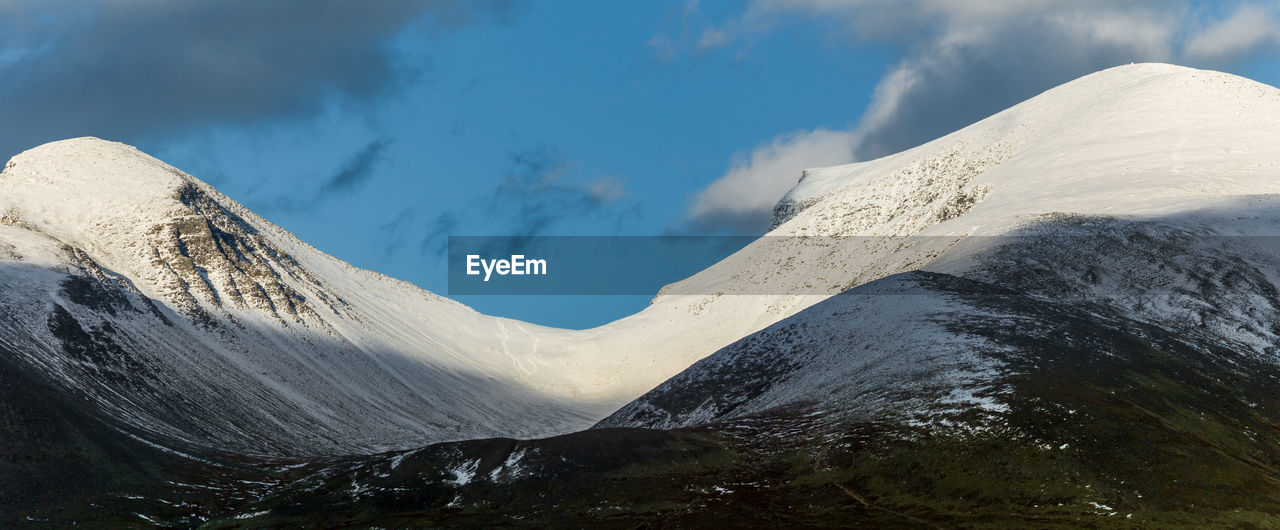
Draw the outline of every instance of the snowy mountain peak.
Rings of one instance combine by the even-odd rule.
[[[78,138],[43,145],[14,157],[0,176],[0,206],[8,219],[86,253],[102,267],[122,273],[146,294],[166,301],[175,309],[202,322],[211,323],[210,313],[241,310],[267,314],[279,321],[324,326],[315,310],[337,311],[341,301],[325,295],[322,287],[297,262],[258,228],[268,224],[202,182],[128,145],[91,138]]]
[[[148,212],[143,221],[155,218],[158,214],[174,212],[179,207],[176,190],[193,180],[181,172],[125,144],[85,137],[44,144],[14,156],[0,175],[0,187],[7,207],[23,209],[29,217],[27,221],[55,231],[86,229],[98,224],[128,217],[139,212]],[[77,208],[67,208],[66,204],[76,204]]]
[[[29,185],[37,183],[69,193],[86,194],[107,194],[115,197],[147,190],[171,190],[187,180],[181,172],[127,144],[104,140],[94,137],[81,137],[47,143],[15,155],[6,165],[4,174],[8,179],[24,179]],[[62,170],[55,174],[39,171],[32,168],[49,168],[55,166]],[[152,172],[144,169],[157,167],[168,168],[165,172]]]
[[[806,171],[805,178],[782,199],[775,210],[774,228],[782,227],[800,212],[813,208],[805,221],[785,227],[778,234],[832,235],[869,234],[913,234],[974,210],[961,225],[1006,223],[1028,215],[1050,212],[1085,214],[1149,214],[1189,207],[1208,199],[1242,195],[1280,193],[1280,180],[1273,178],[1280,165],[1280,89],[1233,75],[1164,64],[1136,64],[1111,68],[1071,81],[951,134],[912,149],[875,160]]]
[[[504,434],[527,436],[565,431],[603,413],[602,404],[568,401],[585,385],[554,371],[539,373],[537,339],[522,326],[500,319],[488,317],[408,284],[350,266],[306,244],[193,177],[125,145],[88,138],[46,144],[13,157],[0,177],[0,348],[9,347],[62,384],[102,405],[105,413],[139,429],[184,442],[275,454],[397,447],[412,443]]]

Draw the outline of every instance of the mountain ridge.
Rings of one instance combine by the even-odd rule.
[[[850,288],[907,271],[925,269],[948,273],[964,269],[983,248],[973,234],[1008,234],[1049,214],[1167,215],[1190,211],[1209,200],[1280,193],[1280,182],[1265,177],[1280,164],[1280,121],[1254,116],[1247,135],[1239,133],[1235,110],[1214,115],[1223,100],[1240,109],[1239,97],[1268,109],[1280,105],[1276,90],[1224,74],[1164,65],[1135,65],[1107,70],[1058,87],[965,129],[897,155],[846,166],[810,171],[779,205],[806,203],[767,236],[696,275],[666,287],[643,312],[590,330],[567,331],[481,315],[464,306],[400,281],[350,266],[309,246],[195,178],[124,145],[89,138],[56,142],[13,157],[0,177],[0,236],[11,262],[86,277],[151,311],[128,317],[136,323],[114,329],[138,339],[178,325],[190,338],[184,345],[171,344],[152,358],[172,378],[195,358],[225,366],[207,377],[233,387],[248,384],[271,402],[282,401],[305,413],[293,421],[334,430],[322,450],[342,452],[339,431],[367,429],[368,418],[381,418],[395,433],[365,434],[359,449],[404,447],[423,437],[435,441],[480,436],[536,436],[568,432],[591,425],[709,354]],[[58,306],[88,330],[115,317],[70,301],[56,273],[14,292],[45,301],[42,308],[25,307],[30,299],[11,299],[14,314],[29,314],[32,322],[47,322]],[[14,324],[14,331],[56,351],[62,348],[44,325]],[[74,382],[108,401],[115,389],[106,381]],[[494,380],[499,390],[470,388],[470,381]],[[1242,234],[1268,227],[1237,222],[1232,229]],[[83,207],[71,210],[57,206],[72,197]],[[1095,198],[1114,190],[1121,197],[1109,203]],[[506,402],[541,403],[504,411]],[[442,424],[427,419],[442,414],[451,418]],[[1169,117],[1175,106],[1187,115]]]

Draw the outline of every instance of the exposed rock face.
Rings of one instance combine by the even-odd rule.
[[[160,287],[177,306],[193,317],[212,322],[205,314],[206,308],[221,309],[224,305],[255,310],[285,323],[318,326],[326,326],[313,307],[314,303],[328,313],[337,314],[346,301],[325,293],[324,286],[287,253],[273,245],[247,222],[219,204],[191,182],[176,190],[177,199],[189,209],[189,215],[175,217],[151,228],[153,243],[152,265],[170,276],[160,278]],[[311,301],[289,284],[300,283],[309,287],[316,299]]]
[[[974,178],[996,166],[1015,152],[1008,135],[1003,135],[991,143],[974,146],[962,144],[916,159],[907,160],[899,166],[878,175],[876,183],[861,183],[856,200],[831,207],[841,212],[839,218],[829,215],[819,216],[820,220],[837,225],[846,233],[859,233],[890,224],[899,219],[910,219],[917,222],[904,230],[916,230],[958,217],[976,205],[990,189],[984,186],[969,186]],[[787,195],[775,206],[770,232],[794,218],[808,207],[821,202],[821,197],[794,197]]]

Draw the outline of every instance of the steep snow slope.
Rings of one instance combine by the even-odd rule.
[[[959,272],[987,248],[963,236],[1005,234],[1055,213],[1101,216],[1167,216],[1189,211],[1208,201],[1280,192],[1280,97],[1276,89],[1224,74],[1163,65],[1138,65],[1112,69],[1074,81],[937,141],[877,161],[810,171],[778,207],[775,230],[768,236],[688,280],[669,286],[645,312],[580,333],[485,316],[402,282],[351,267],[299,241],[196,179],[128,147],[89,138],[44,145],[13,158],[0,175],[0,340],[104,408],[140,427],[184,441],[259,452],[335,452],[413,446],[434,441],[485,436],[536,436],[583,428],[714,351],[844,290],[899,272],[935,266]]]

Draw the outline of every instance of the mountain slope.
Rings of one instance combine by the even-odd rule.
[[[503,354],[475,355],[475,351],[496,350],[502,320],[483,317],[457,304],[396,281],[350,267],[303,244],[198,181],[132,149],[90,138],[47,145],[14,158],[0,176],[0,239],[3,243],[3,332],[0,341],[83,396],[135,427],[181,441],[256,453],[310,453],[388,448],[420,440],[463,438],[486,432],[534,434],[579,423],[588,415],[575,405],[540,395],[510,375],[520,368]],[[503,421],[510,413],[532,419],[525,426]],[[495,384],[492,373],[506,374],[506,380]],[[477,339],[459,345],[458,335]]]
[[[699,363],[616,415],[609,423],[692,424],[678,429],[601,428],[543,440],[478,440],[351,459],[316,467],[241,510],[253,524],[406,525],[668,526],[1081,527],[1271,527],[1280,522],[1280,444],[1272,434],[1280,428],[1280,375],[1272,362],[1122,315],[1113,308],[1053,299],[941,273],[910,272],[878,280],[818,304]]]
[[[925,268],[991,290],[991,301],[956,305],[952,298],[914,284],[921,272],[892,276],[850,289],[716,352],[621,409],[599,425],[662,428],[684,427],[764,412],[779,406],[813,405],[832,414],[904,413],[918,421],[948,415],[955,407],[997,413],[1008,408],[998,398],[1010,355],[1034,363],[1046,345],[1028,348],[1019,341],[1069,342],[1066,331],[1036,331],[1054,319],[1042,314],[992,314],[987,306],[1002,307],[1005,298],[1019,298],[1024,306],[1054,305],[1093,315],[1117,330],[1141,326],[1150,329],[1139,338],[1175,341],[1202,352],[1214,351],[1222,363],[1259,362],[1272,376],[1280,373],[1280,197],[1257,197],[1247,203],[1207,204],[1205,210],[1166,218],[1122,219],[1111,217],[1056,216],[998,237],[974,237],[962,241]],[[998,329],[966,327],[985,319]],[[1245,231],[1265,231],[1275,235],[1233,235]],[[1124,357],[1125,351],[1106,351],[1094,346],[1105,354]],[[993,343],[991,333],[1009,335]]]
[[[779,316],[771,335],[754,337],[729,348],[739,352],[788,338],[782,330],[796,323],[812,324],[813,314],[792,322],[785,317],[831,295],[902,271],[921,270],[944,272],[1046,296],[1111,305],[1127,317],[1168,326],[1180,333],[1199,334],[1253,355],[1274,357],[1277,334],[1274,326],[1277,252],[1272,236],[1280,234],[1276,205],[1280,181],[1280,90],[1235,76],[1166,65],[1143,64],[1113,68],[1067,83],[960,131],[908,151],[877,160],[807,171],[799,184],[778,204],[771,234],[690,280],[668,287],[667,292],[715,292],[770,295],[719,297],[711,301],[688,295],[703,312],[735,306],[746,319],[766,308]],[[884,323],[838,320],[823,324],[839,335],[847,326],[879,334]],[[891,357],[894,345],[867,339],[870,359]],[[733,366],[738,354],[719,353],[703,362]],[[709,368],[684,387],[708,384],[718,376]],[[845,372],[854,368],[816,363],[807,370]],[[605,425],[671,425],[662,421],[617,424],[617,414]],[[673,424],[686,425],[701,414],[721,415],[703,409]],[[884,306],[870,313],[900,311],[892,304],[866,301]],[[689,372],[659,387],[669,387]]]
[[[849,288],[896,273],[930,267],[945,272],[963,269],[976,241],[968,235],[1002,235],[1050,215],[1171,216],[1214,202],[1279,192],[1280,140],[1280,97],[1275,89],[1230,75],[1163,65],[1133,65],[1085,76],[930,144],[879,160],[810,172],[780,204],[774,232],[695,276],[667,287],[645,311],[599,328],[576,332],[487,317],[413,286],[349,266],[310,247],[196,179],[126,146],[86,138],[49,144],[14,157],[0,176],[0,248],[7,340],[13,351],[136,427],[182,441],[259,453],[335,453],[408,447],[424,442],[487,436],[537,436],[584,428],[716,350]],[[147,377],[130,377],[76,358],[86,348],[113,352],[123,366],[146,366]],[[1234,235],[1254,234],[1258,227],[1237,223]],[[932,264],[947,252],[949,269]]]
[[[641,338],[649,351],[681,352],[670,356],[691,363],[701,358],[680,340],[683,333],[714,350],[850,288],[897,273],[922,269],[950,272],[963,271],[980,248],[1034,224],[1065,217],[1187,221],[1211,235],[1236,237],[1276,234],[1268,202],[1280,187],[1280,90],[1233,75],[1160,64],[1141,64],[1112,68],[1072,81],[945,137],[889,157],[842,166],[809,170],[775,210],[774,229],[765,237],[695,276],[667,287],[648,310],[600,329],[602,334],[633,326],[654,330]],[[1260,222],[1233,218],[1239,208]],[[691,323],[702,315],[721,327]]]

